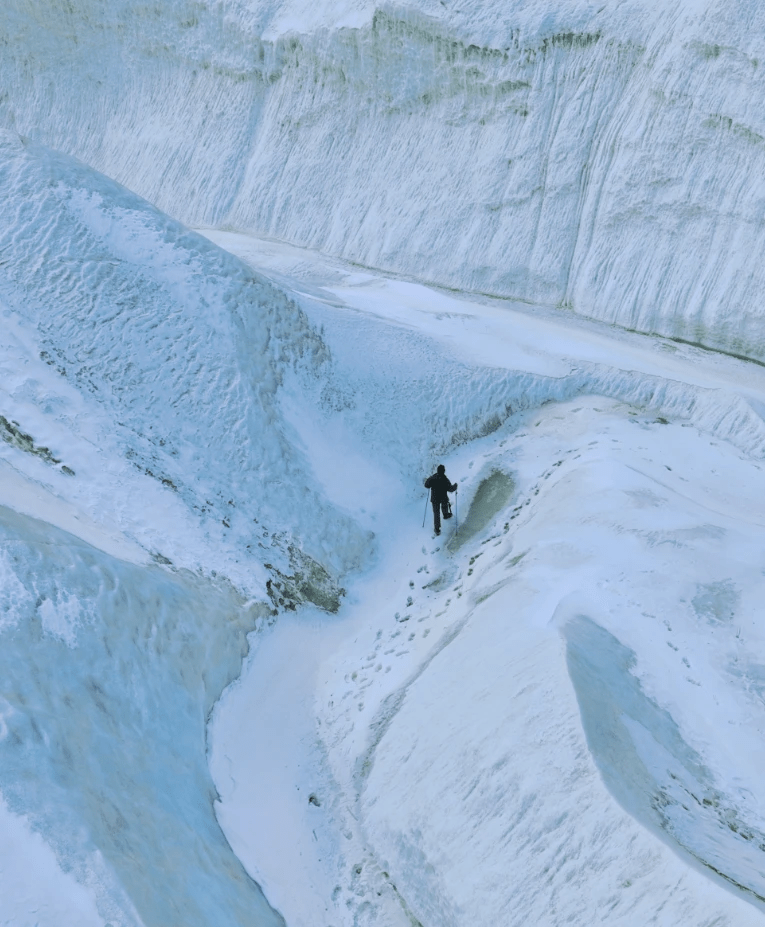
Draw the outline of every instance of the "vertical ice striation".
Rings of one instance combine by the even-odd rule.
[[[686,2],[671,9],[649,2],[557,5],[519,1],[501,9],[484,1],[462,11],[424,0],[416,4],[321,4],[175,0],[155,8],[124,0],[116,4],[9,1],[0,13],[4,87],[0,113],[6,125],[80,158],[186,222],[248,229],[443,284],[550,303],[642,331],[655,332],[762,359],[765,353],[761,306],[764,142],[762,10],[752,3]]]
[[[581,661],[571,689],[554,609],[595,563],[593,601],[617,575],[604,633],[634,632],[649,669],[674,663],[677,731],[696,733],[687,756],[655,693],[611,675],[614,713],[628,700],[636,715],[624,728],[647,771],[636,787],[619,780],[611,790],[646,818],[658,752],[640,728],[707,787],[700,761],[709,717],[717,723],[714,782],[740,781],[727,765],[735,740],[714,691],[761,695],[762,659],[738,666],[741,633],[726,632],[731,663],[707,673],[718,690],[686,675],[692,664],[640,604],[667,585],[660,571],[703,578],[688,607],[685,587],[659,603],[683,616],[694,662],[713,640],[693,623],[724,594],[745,601],[721,566],[723,537],[731,564],[755,559],[749,533],[733,548],[728,520],[761,532],[748,494],[731,509],[727,483],[756,486],[753,470],[690,439],[695,427],[760,460],[764,453],[763,391],[748,363],[727,377],[690,348],[675,364],[609,335],[579,355],[559,309],[765,361],[762,252],[765,209],[765,12],[749,0],[683,0],[672,7],[647,0],[474,2],[459,10],[445,0],[377,4],[366,0],[4,0],[0,14],[0,461],[0,607],[0,810],[23,816],[114,926],[280,924],[216,825],[206,729],[213,703],[238,672],[256,618],[305,603],[336,611],[343,575],[369,561],[373,529],[396,539],[396,583],[406,583],[403,616],[380,586],[366,619],[380,625],[359,670],[357,634],[330,674],[323,743],[334,786],[347,776],[356,824],[330,832],[347,884],[324,884],[346,923],[380,919],[358,888],[379,879],[398,915],[449,924],[507,920],[594,923],[592,912],[653,922],[663,908],[669,923],[699,923],[705,892],[676,880],[621,810],[601,826],[608,799],[579,728],[602,720],[585,708],[613,664]],[[561,325],[535,328],[520,352],[503,304],[503,338],[493,345],[483,300],[436,333],[440,294],[406,294],[354,269],[336,289],[311,284],[311,270],[283,288],[186,226],[249,231],[446,286],[521,299]],[[503,456],[492,522],[463,521],[464,550],[399,543],[426,463],[476,439],[510,438],[512,419],[530,427]],[[670,782],[662,825],[678,844],[763,901],[759,806],[748,799],[687,811]],[[306,812],[340,807],[309,784],[295,799],[313,827],[295,855],[323,846]],[[727,476],[688,509],[694,462]],[[622,607],[630,570],[656,556],[656,570]],[[650,509],[664,492],[678,500],[670,531]],[[575,399],[577,406],[531,423],[529,409]],[[465,448],[459,481],[470,491],[480,469]],[[755,563],[739,581],[754,598],[760,582]],[[626,499],[634,499],[638,525],[615,519]],[[47,523],[13,508],[15,488]],[[473,556],[464,577],[443,559]],[[644,860],[639,907],[628,891]],[[636,851],[620,861],[611,834]],[[369,288],[358,306],[348,294],[356,285]],[[663,435],[671,417],[689,428]],[[401,299],[387,320],[380,305]]]

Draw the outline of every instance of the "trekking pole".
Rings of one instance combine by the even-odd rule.
[[[427,507],[430,496],[430,490],[428,490],[428,493],[426,497],[426,504],[424,512],[422,527],[424,528],[427,515]]]
[[[458,505],[458,488],[455,492],[455,536],[458,532],[459,528]]]

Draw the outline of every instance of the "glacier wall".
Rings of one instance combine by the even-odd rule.
[[[186,223],[252,230],[371,265],[451,286],[558,305],[584,315],[765,360],[765,333],[761,306],[765,157],[764,11],[753,2],[687,1],[670,9],[646,1],[624,4],[513,2],[500,11],[484,1],[462,11],[434,1],[379,6],[362,2],[310,5],[300,0],[174,0],[160,5],[126,0],[104,6],[91,0],[9,0],[0,12],[0,43],[4,47],[0,123],[85,161]]]

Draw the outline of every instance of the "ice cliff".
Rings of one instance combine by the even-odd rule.
[[[8,0],[0,14],[0,43],[3,48],[2,123],[18,132],[82,159],[186,223],[250,230],[449,286],[547,303],[644,332],[655,332],[760,359],[765,358],[761,300],[765,156],[765,119],[761,103],[765,86],[765,13],[755,2],[687,1],[670,7],[648,2],[586,2],[453,5],[434,1],[400,4],[172,0],[161,4]]]

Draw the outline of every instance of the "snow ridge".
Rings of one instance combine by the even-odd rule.
[[[325,509],[305,476],[305,463],[292,453],[278,424],[276,394],[288,370],[302,366],[315,371],[328,359],[324,345],[296,305],[234,258],[166,217],[129,192],[68,158],[6,138],[1,147],[2,227],[0,249],[7,261],[0,296],[15,318],[34,331],[42,357],[97,408],[105,431],[99,439],[120,444],[119,454],[175,497],[232,550],[256,550],[265,526],[277,519],[285,529],[294,513],[293,533],[306,552],[338,571],[355,562],[368,540],[348,520]],[[305,522],[307,510],[324,511],[325,538]],[[271,553],[273,565],[290,572],[290,556],[276,544]],[[179,549],[162,553],[195,568],[201,567]],[[78,455],[67,460],[74,472],[91,451],[81,446]],[[250,555],[256,571],[263,558]],[[278,495],[263,489],[278,484]]]

